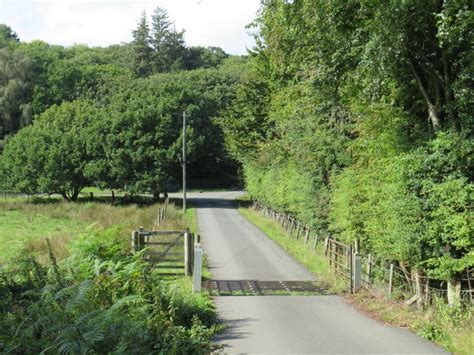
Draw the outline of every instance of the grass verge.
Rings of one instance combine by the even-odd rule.
[[[419,310],[415,308],[407,306],[400,302],[388,300],[384,298],[376,297],[365,290],[357,294],[352,294],[347,297],[348,301],[356,308],[363,313],[379,321],[400,327],[409,329],[426,339],[434,342],[455,354],[472,354],[472,349],[474,349],[474,320],[472,307],[451,307],[445,304],[443,300],[436,300],[430,308],[426,310]]]
[[[270,238],[273,240],[292,256],[306,267],[310,271],[319,277],[320,285],[326,288],[332,293],[340,293],[347,289],[347,283],[335,277],[333,272],[330,269],[327,261],[323,253],[323,248],[321,244],[313,251],[310,246],[304,243],[301,239],[297,240],[292,237],[276,222],[261,216],[255,210],[240,203],[239,212],[253,224],[261,230]]]

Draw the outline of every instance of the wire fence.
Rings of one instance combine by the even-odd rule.
[[[391,263],[371,254],[360,253],[361,261],[361,288],[374,292],[384,294],[390,298],[410,302],[414,300],[428,304],[436,298],[448,301],[448,280],[430,278],[415,269],[398,262]],[[322,236],[292,215],[274,210],[254,200],[252,207],[264,217],[271,219],[278,223],[289,235],[315,250],[320,242],[324,241],[325,254],[337,277],[342,277],[349,280],[351,291],[353,284],[353,253],[360,252],[361,248],[358,244],[353,248],[339,241],[333,236]],[[453,291],[460,295],[462,302],[470,304],[474,304],[474,269],[464,270],[462,277],[453,278],[449,281],[458,288]]]

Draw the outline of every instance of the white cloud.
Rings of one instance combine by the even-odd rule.
[[[167,10],[171,19],[173,19],[177,30],[186,29],[185,39],[188,45],[218,46],[230,53],[237,54],[244,54],[246,47],[252,47],[254,43],[244,27],[253,20],[259,7],[259,0],[163,0],[159,1],[69,0],[58,1],[36,0],[0,0],[0,22],[5,23],[13,28],[23,41],[30,41],[34,39],[40,39],[54,44],[71,45],[75,43],[83,43],[95,46],[105,46],[111,44],[131,41],[131,33],[144,9],[150,15],[155,7],[159,6]]]

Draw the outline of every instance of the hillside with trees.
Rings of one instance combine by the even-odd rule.
[[[133,42],[125,44],[91,48],[84,45],[65,47],[49,44],[38,40],[27,43],[22,42],[10,27],[2,25],[0,29],[0,60],[3,64],[0,68],[0,147],[4,146],[0,171],[3,189],[25,193],[58,193],[74,201],[83,187],[92,186],[122,190],[128,194],[150,193],[155,195],[170,189],[181,179],[180,147],[182,143],[181,120],[183,111],[187,111],[189,127],[187,131],[189,173],[191,186],[231,186],[236,184],[237,163],[225,150],[222,130],[213,119],[235,98],[234,85],[246,75],[246,61],[244,57],[230,56],[220,48],[187,47],[184,41],[184,31],[178,32],[171,28],[171,23],[165,10],[157,8],[151,17],[151,27],[144,12],[133,32]]]

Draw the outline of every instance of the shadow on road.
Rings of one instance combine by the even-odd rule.
[[[244,318],[240,319],[226,320],[227,321],[219,320],[226,325],[226,328],[222,331],[215,335],[213,342],[224,342],[229,340],[238,339],[242,339],[246,337],[246,336],[251,333],[242,331],[242,329],[248,328],[248,324],[255,321],[255,319],[249,318]]]

